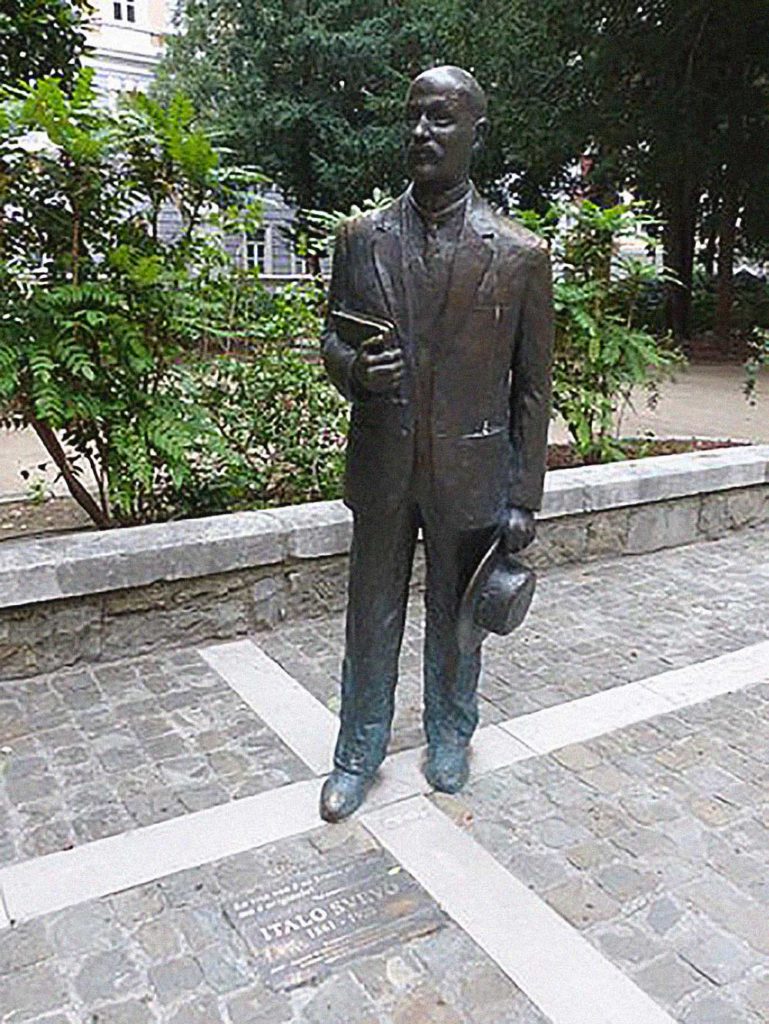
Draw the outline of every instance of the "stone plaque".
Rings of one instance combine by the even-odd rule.
[[[436,930],[445,924],[445,915],[409,874],[380,851],[376,851],[318,872],[299,874],[285,878],[273,888],[233,902],[224,907],[225,915],[255,953],[260,975],[273,989],[289,989],[318,978],[331,968],[359,957],[383,951],[410,939]]]

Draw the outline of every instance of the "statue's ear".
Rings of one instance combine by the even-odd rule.
[[[487,118],[483,117],[477,120],[475,124],[475,138],[473,144],[473,150],[474,156],[478,154],[485,144],[488,135],[489,127],[489,123]]]

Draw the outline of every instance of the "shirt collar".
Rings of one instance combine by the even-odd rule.
[[[408,200],[413,208],[425,224],[430,225],[441,226],[461,214],[463,218],[473,186],[468,183],[463,189],[458,197],[436,211],[426,210],[416,199],[413,193],[413,185],[409,186],[407,193]]]

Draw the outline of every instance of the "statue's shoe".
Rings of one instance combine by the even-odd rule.
[[[429,746],[424,771],[425,778],[435,790],[451,794],[459,792],[467,781],[469,774],[469,754],[466,745],[436,743]]]
[[[372,782],[372,778],[362,775],[352,774],[339,769],[335,769],[326,780],[321,791],[320,810],[321,817],[328,822],[338,822],[348,817],[361,805]]]

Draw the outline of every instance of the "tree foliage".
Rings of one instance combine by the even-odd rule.
[[[690,327],[690,303],[696,234],[706,227],[702,213],[709,215],[716,242],[722,288],[716,315],[718,328],[728,331],[732,297],[733,264],[739,216],[748,206],[754,211],[767,208],[767,171],[763,156],[769,144],[769,3],[725,0],[716,4],[690,0],[647,0],[617,4],[608,21],[607,40],[595,55],[600,117],[596,132],[618,172],[646,198],[653,200],[666,223],[665,242],[668,263],[680,280],[671,293],[672,326],[678,335],[687,335]],[[623,110],[623,117],[612,116],[612,111]]]
[[[452,62],[471,69],[488,93],[491,130],[474,175],[486,190],[495,191],[500,204],[545,210],[552,199],[571,186],[575,159],[585,150],[594,86],[587,71],[587,56],[594,37],[593,0],[579,4],[550,0],[452,0],[433,23],[442,49]]]
[[[160,77],[160,90],[180,87],[189,93],[242,161],[257,163],[301,208],[346,208],[378,186],[397,190],[403,183],[401,108],[410,77],[439,58],[430,5],[412,0],[398,4],[373,0],[188,0],[180,6],[183,31],[169,42],[169,53]]]
[[[728,326],[734,251],[740,239],[755,246],[764,231],[769,239],[769,192],[764,154],[769,147],[769,5],[766,0],[722,0],[585,0],[577,5],[569,0],[477,0],[463,14],[474,19],[460,51],[490,86],[497,106],[497,173],[510,176],[523,205],[535,205],[563,185],[580,152],[591,151],[595,169],[582,188],[609,205],[621,189],[630,187],[638,197],[651,203],[663,222],[666,260],[677,278],[670,286],[670,323],[679,337],[689,334],[692,278],[697,234],[712,235],[723,287],[719,316]]]
[[[48,75],[56,75],[70,81],[79,67],[79,60],[85,45],[83,22],[85,2],[66,0],[0,0],[0,84],[30,83],[36,78]]]
[[[698,235],[708,240],[721,282],[715,315],[720,331],[729,332],[734,254],[739,245],[761,253],[769,239],[769,184],[764,155],[769,148],[769,0],[512,0],[410,0],[399,4],[375,0],[185,0],[183,32],[171,44],[165,77],[189,88],[240,158],[259,163],[303,208],[345,209],[378,187],[397,192],[403,181],[400,113],[408,78],[434,62],[458,63],[473,70],[490,94],[492,133],[474,174],[479,184],[502,202],[543,210],[554,197],[577,186],[602,205],[612,206],[626,187],[651,204],[664,225],[666,261],[677,277],[669,286],[669,323],[680,338],[691,329],[691,290]],[[593,168],[586,180],[574,172],[581,153],[593,154]]]

